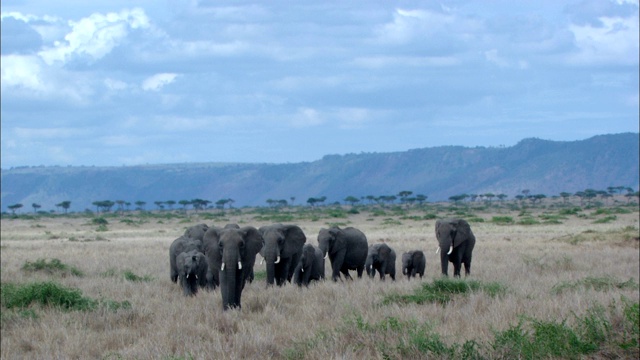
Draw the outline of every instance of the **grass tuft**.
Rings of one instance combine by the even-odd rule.
[[[48,261],[45,259],[38,259],[34,262],[30,262],[28,261],[22,266],[22,270],[30,272],[34,272],[39,271],[45,272],[49,274],[59,274],[65,276],[69,274],[80,277],[84,276],[83,272],[75,267],[63,263],[58,259],[55,258]]]
[[[631,289],[638,288],[638,284],[633,279],[623,282],[621,282],[611,277],[587,277],[583,279],[571,282],[562,282],[554,285],[551,291],[554,294],[559,294],[567,290],[586,289],[593,289],[597,291],[607,291],[613,289]]]
[[[498,283],[490,283],[484,284],[477,281],[456,280],[448,279],[438,279],[430,283],[426,283],[414,290],[413,294],[406,295],[400,294],[391,294],[386,296],[383,301],[383,304],[398,303],[414,303],[418,304],[431,303],[439,303],[444,305],[452,300],[455,295],[464,295],[472,292],[483,291],[492,297],[504,294],[506,290],[505,286]]]

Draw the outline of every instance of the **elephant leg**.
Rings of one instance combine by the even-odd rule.
[[[344,262],[345,252],[343,251],[339,253],[333,258],[332,264],[332,279],[333,281],[337,281],[340,277],[340,273],[342,270],[342,266]],[[346,275],[348,276],[348,271]]]
[[[344,276],[346,280],[353,280],[349,273],[349,272],[348,268],[345,267],[340,270],[341,272]]]
[[[362,275],[364,270],[364,266],[359,266],[356,268],[357,272],[357,276],[358,278],[362,278]]]
[[[414,267],[411,271],[411,277],[414,277],[415,278],[417,273],[417,269]]]
[[[471,256],[469,255],[464,259],[465,275],[466,276],[470,275],[471,263]]]
[[[311,280],[312,270],[312,269],[310,266],[303,274],[303,284],[306,286],[308,286]]]

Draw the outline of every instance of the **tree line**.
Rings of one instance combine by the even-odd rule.
[[[632,188],[623,186],[610,186],[605,190],[587,189],[573,193],[563,192],[551,198],[561,198],[566,204],[572,196],[580,199],[580,204],[589,206],[599,199],[606,203],[615,195],[625,195],[628,204],[632,198],[640,198],[640,193]],[[342,203],[354,206],[364,204],[390,205],[391,204],[422,205],[427,202],[428,196],[423,194],[414,195],[412,191],[404,190],[394,195],[382,195],[378,196],[370,195],[358,197],[350,195],[342,199]],[[184,212],[191,208],[196,211],[215,208],[221,210],[227,208],[231,209],[235,200],[228,198],[219,199],[215,202],[198,198],[189,200],[179,200],[153,201],[157,211],[173,210],[178,204]],[[139,200],[133,203],[122,200],[102,200],[91,202],[96,208],[96,213],[121,212],[130,211],[132,205],[136,205],[133,210],[146,211],[147,202]],[[503,193],[495,194],[490,192],[482,194],[459,194],[450,196],[448,200],[455,204],[466,202],[484,202],[490,204],[496,200],[503,203],[509,196]],[[548,197],[544,194],[532,194],[529,189],[523,189],[520,194],[514,196],[514,200],[523,203],[528,201],[532,204],[540,203],[544,199]],[[296,198],[292,196],[288,199],[266,199],[267,207],[278,208],[293,206]],[[326,205],[327,196],[308,198],[306,202],[310,207],[314,207]],[[72,202],[67,200],[54,205],[61,210],[66,214],[71,206]],[[19,203],[8,206],[13,215],[24,205]],[[42,205],[33,202],[32,206],[34,213],[38,213]],[[342,204],[337,200],[331,204],[337,205]]]

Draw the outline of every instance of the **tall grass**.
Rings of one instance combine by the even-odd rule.
[[[591,215],[580,209],[557,217],[562,223],[546,223],[556,216],[552,211],[527,208],[524,214],[542,223],[533,225],[520,224],[522,208],[430,205],[414,210],[392,206],[374,209],[358,208],[358,212],[323,209],[224,210],[224,216],[178,212],[102,215],[108,222],[106,232],[99,232],[90,215],[75,215],[67,217],[3,218],[0,225],[2,253],[0,263],[2,331],[0,358],[58,358],[153,359],[257,358],[292,359],[363,358],[372,359],[429,358],[462,359],[563,358],[639,358],[639,291],[638,210],[630,208],[630,213],[614,211]],[[196,297],[184,297],[179,285],[169,281],[168,250],[172,241],[183,233],[186,226],[203,222],[221,227],[230,222],[259,227],[282,219],[276,214],[287,214],[305,231],[308,243],[317,244],[317,231],[333,222],[361,228],[371,244],[384,241],[399,254],[407,250],[422,249],[427,257],[426,278],[383,282],[365,277],[351,281],[323,281],[301,289],[292,285],[266,287],[265,266],[256,261],[254,282],[244,287],[241,310],[223,312],[220,291],[200,291]],[[457,213],[488,220],[471,224],[477,239],[470,278],[441,278],[433,220]],[[110,241],[70,241],[74,239],[95,239],[101,234]],[[594,220],[615,214],[612,221],[593,224]],[[83,276],[72,274],[72,267],[82,272]],[[399,255],[395,269],[401,270]],[[332,270],[327,259],[326,274]]]

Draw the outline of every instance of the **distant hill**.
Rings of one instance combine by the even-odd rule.
[[[346,196],[364,197],[368,196],[395,195],[404,190],[428,196],[428,201],[447,200],[451,195],[464,194],[504,193],[512,198],[526,188],[534,194],[556,195],[563,191],[574,192],[590,188],[603,191],[610,186],[623,186],[639,189],[639,134],[635,133],[596,136],[585,140],[566,142],[551,141],[532,138],[523,140],[514,146],[497,148],[449,146],[415,149],[402,152],[328,155],[317,161],[288,164],[199,163],[113,167],[26,167],[1,170],[1,205],[4,212],[9,205],[20,203],[24,205],[23,211],[30,211],[32,202],[40,204],[43,210],[55,209],[55,204],[71,200],[71,212],[95,208],[91,202],[103,200],[145,201],[147,210],[155,208],[154,201],[203,199],[213,201],[229,198],[234,200],[234,206],[266,206],[267,199],[291,201],[295,197],[294,204],[305,204],[310,197],[326,196],[325,203],[342,202]]]

